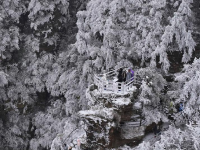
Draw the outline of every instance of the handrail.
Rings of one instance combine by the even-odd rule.
[[[116,77],[117,72],[120,68],[113,70],[103,74],[94,74],[94,83],[97,85],[98,89],[101,93],[105,91],[106,92],[112,92],[118,94],[127,94],[128,91],[129,93],[132,88],[132,85],[136,84],[137,85],[141,85],[141,81],[134,76],[129,79],[128,80],[124,82],[120,82],[114,81],[114,76]],[[108,78],[110,77],[112,76],[112,78]],[[122,66],[121,68],[123,68]],[[126,68],[125,66],[124,68]],[[110,79],[112,80],[109,80]]]
[[[126,125],[127,126],[133,126],[137,127],[141,126],[146,124],[147,121],[146,120],[142,120],[141,125],[140,124],[139,120],[138,122],[133,122],[135,121],[131,122],[125,122],[124,124],[120,124],[120,126]]]
[[[129,79],[128,80],[127,82],[126,80],[127,83],[132,81],[134,78],[134,76]]]
[[[136,78],[135,81],[133,76],[130,80],[129,78],[130,82],[129,82],[124,85],[128,85],[134,82],[138,82],[141,83],[141,81],[138,81]]]
[[[121,67],[117,69],[114,69],[106,73],[100,74],[98,75],[110,74],[108,73],[114,72],[120,69],[120,68],[124,68],[122,67]]]
[[[111,70],[111,71],[101,74],[97,74],[100,76],[101,76],[105,75],[108,76],[108,74],[113,73],[111,72],[116,73],[119,69],[123,68],[121,69],[127,69],[129,67],[119,67],[121,68]]]

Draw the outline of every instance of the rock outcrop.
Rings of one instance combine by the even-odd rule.
[[[125,95],[103,94],[98,92],[93,85],[88,88],[86,93],[87,97],[90,101],[90,109],[88,110],[78,112],[80,116],[84,121],[87,125],[87,143],[88,144],[84,145],[85,149],[90,150],[98,149],[103,150],[111,148],[116,148],[125,145],[134,146],[138,144],[142,139],[144,135],[145,128],[140,125],[139,115],[136,114],[138,110],[134,109],[133,111],[134,96],[137,92],[136,86],[133,93],[131,92]]]

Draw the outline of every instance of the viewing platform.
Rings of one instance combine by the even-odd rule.
[[[109,94],[124,95],[128,94],[136,89],[136,86],[140,86],[141,84],[141,80],[137,79],[135,75],[134,75],[129,79],[125,81],[121,82],[117,81],[119,80],[118,78],[119,70],[120,69],[123,69],[121,68],[114,70],[113,70],[103,74],[95,74],[94,77],[94,83],[98,88],[98,92],[99,92],[103,94]],[[125,71],[128,72],[128,68],[123,68],[124,72]],[[136,72],[135,73],[136,75]]]

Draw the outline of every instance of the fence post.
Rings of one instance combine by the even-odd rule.
[[[140,127],[142,124],[142,111],[140,114]],[[141,102],[142,108],[143,111],[144,104],[145,103]]]
[[[126,83],[124,86],[126,92],[128,92],[128,85]]]
[[[122,82],[121,85],[121,89],[123,92],[122,93],[124,94],[124,82]]]
[[[114,86],[114,80],[112,80],[112,87],[111,85],[112,89],[112,93],[113,92],[115,91]]]

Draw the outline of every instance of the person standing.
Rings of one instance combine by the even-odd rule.
[[[134,72],[131,68],[131,76],[133,79],[134,75]]]
[[[178,113],[179,111],[180,105],[177,103],[175,106],[175,107]]]
[[[158,121],[159,130],[161,131],[162,130],[163,122],[161,118],[160,119],[159,123]]]
[[[123,72],[123,69],[121,67],[120,69],[117,77],[118,79],[117,83],[118,82],[122,82],[123,80],[123,74],[122,76]]]
[[[173,108],[174,104],[173,101],[170,101],[170,108]]]
[[[183,111],[183,103],[181,101],[179,108],[179,112]]]
[[[129,82],[131,78],[131,69],[128,69],[128,71],[126,75],[126,81]]]
[[[127,74],[125,69],[122,74],[123,82],[126,82],[126,75],[127,77],[126,73]]]
[[[164,99],[160,98],[160,107],[163,112],[163,100]]]
[[[120,67],[119,72],[117,78],[118,78],[117,82],[123,82],[123,69],[121,68]],[[122,84],[124,83],[118,83],[118,91],[122,91]]]
[[[158,130],[157,129],[157,125],[154,121],[153,123],[153,128],[154,136],[156,137]]]

